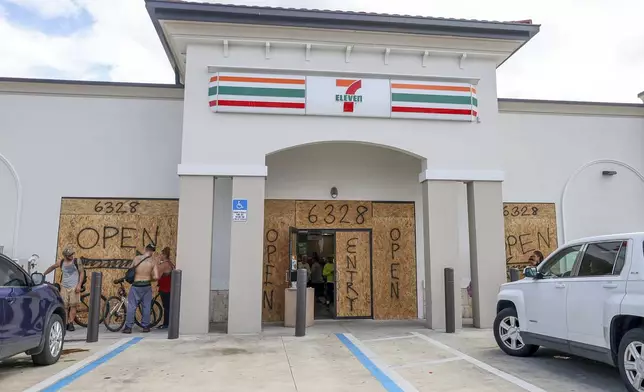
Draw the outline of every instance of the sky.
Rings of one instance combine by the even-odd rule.
[[[229,0],[221,3],[376,12],[443,17],[508,21],[530,19],[541,26],[541,32],[498,69],[498,97],[537,99],[641,103],[637,96],[644,88],[644,0],[395,0]],[[0,73],[0,77],[18,77],[158,83],[174,83],[174,75],[144,6],[144,0],[0,0]]]

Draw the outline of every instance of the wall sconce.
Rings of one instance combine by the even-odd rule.
[[[335,186],[331,188],[330,193],[331,197],[334,199],[336,199],[338,196],[338,190]]]
[[[613,176],[617,174],[617,171],[611,170],[604,170],[603,172],[602,170],[602,175],[605,176]]]

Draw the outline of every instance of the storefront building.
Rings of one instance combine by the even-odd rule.
[[[131,253],[127,238],[154,238],[151,228],[113,223],[79,229],[71,215],[82,213],[60,198],[117,198],[116,211],[129,199],[178,199],[178,210],[161,226],[176,226],[166,240],[176,246],[176,260],[183,273],[181,333],[206,333],[211,321],[226,321],[228,333],[258,333],[264,323],[284,320],[284,294],[291,255],[334,254],[336,288],[334,318],[426,319],[429,328],[445,328],[444,267],[455,268],[457,310],[468,297],[461,294],[470,283],[472,318],[476,327],[491,327],[498,288],[506,279],[507,254],[519,249],[522,257],[545,243],[614,231],[643,230],[644,202],[643,156],[644,105],[576,103],[497,99],[495,69],[537,33],[540,27],[529,23],[485,22],[340,12],[279,9],[149,0],[146,5],[179,81],[178,87],[139,85],[8,80],[0,81],[0,111],[7,120],[0,135],[2,217],[0,245],[20,259],[34,252],[50,260],[55,248],[68,238],[82,249],[108,249],[115,240]],[[508,237],[508,216],[538,216],[541,203],[551,203],[553,226],[533,237],[520,233]],[[102,215],[112,206],[97,202],[87,214]],[[518,208],[504,203],[533,203]],[[70,235],[60,233],[63,226],[71,228]]]

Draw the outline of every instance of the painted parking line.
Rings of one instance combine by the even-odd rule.
[[[529,392],[546,392],[545,390],[514,376],[500,370],[474,358],[427,336],[413,331],[412,334],[419,338],[456,356],[480,368],[505,380]]]
[[[361,363],[381,384],[388,392],[419,392],[410,383],[393,370],[379,360],[375,354],[361,343],[362,342],[349,333],[339,333],[335,335],[351,352]]]
[[[140,337],[133,337],[135,338],[123,339],[101,351],[62,371],[24,391],[25,392],[51,392],[58,391],[62,388],[68,385],[81,376],[90,372],[100,365],[108,361],[138,342],[144,338]]]
[[[408,368],[422,366],[428,366],[435,365],[463,360],[463,358],[459,357],[451,357],[453,358],[438,359],[440,360],[424,361],[404,364],[402,365],[392,366],[391,368],[395,369],[404,368]]]
[[[399,336],[389,337],[370,339],[362,340],[363,343],[372,342],[388,341],[393,340],[407,339],[411,339],[416,338],[415,336],[411,335],[406,335],[402,336]]]

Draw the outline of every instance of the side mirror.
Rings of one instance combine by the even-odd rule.
[[[538,274],[536,267],[528,267],[524,269],[524,276],[528,278],[537,278]]]
[[[41,273],[36,273],[38,272],[31,274],[31,280],[32,278],[33,285],[37,286],[43,284],[45,281],[45,276]]]

